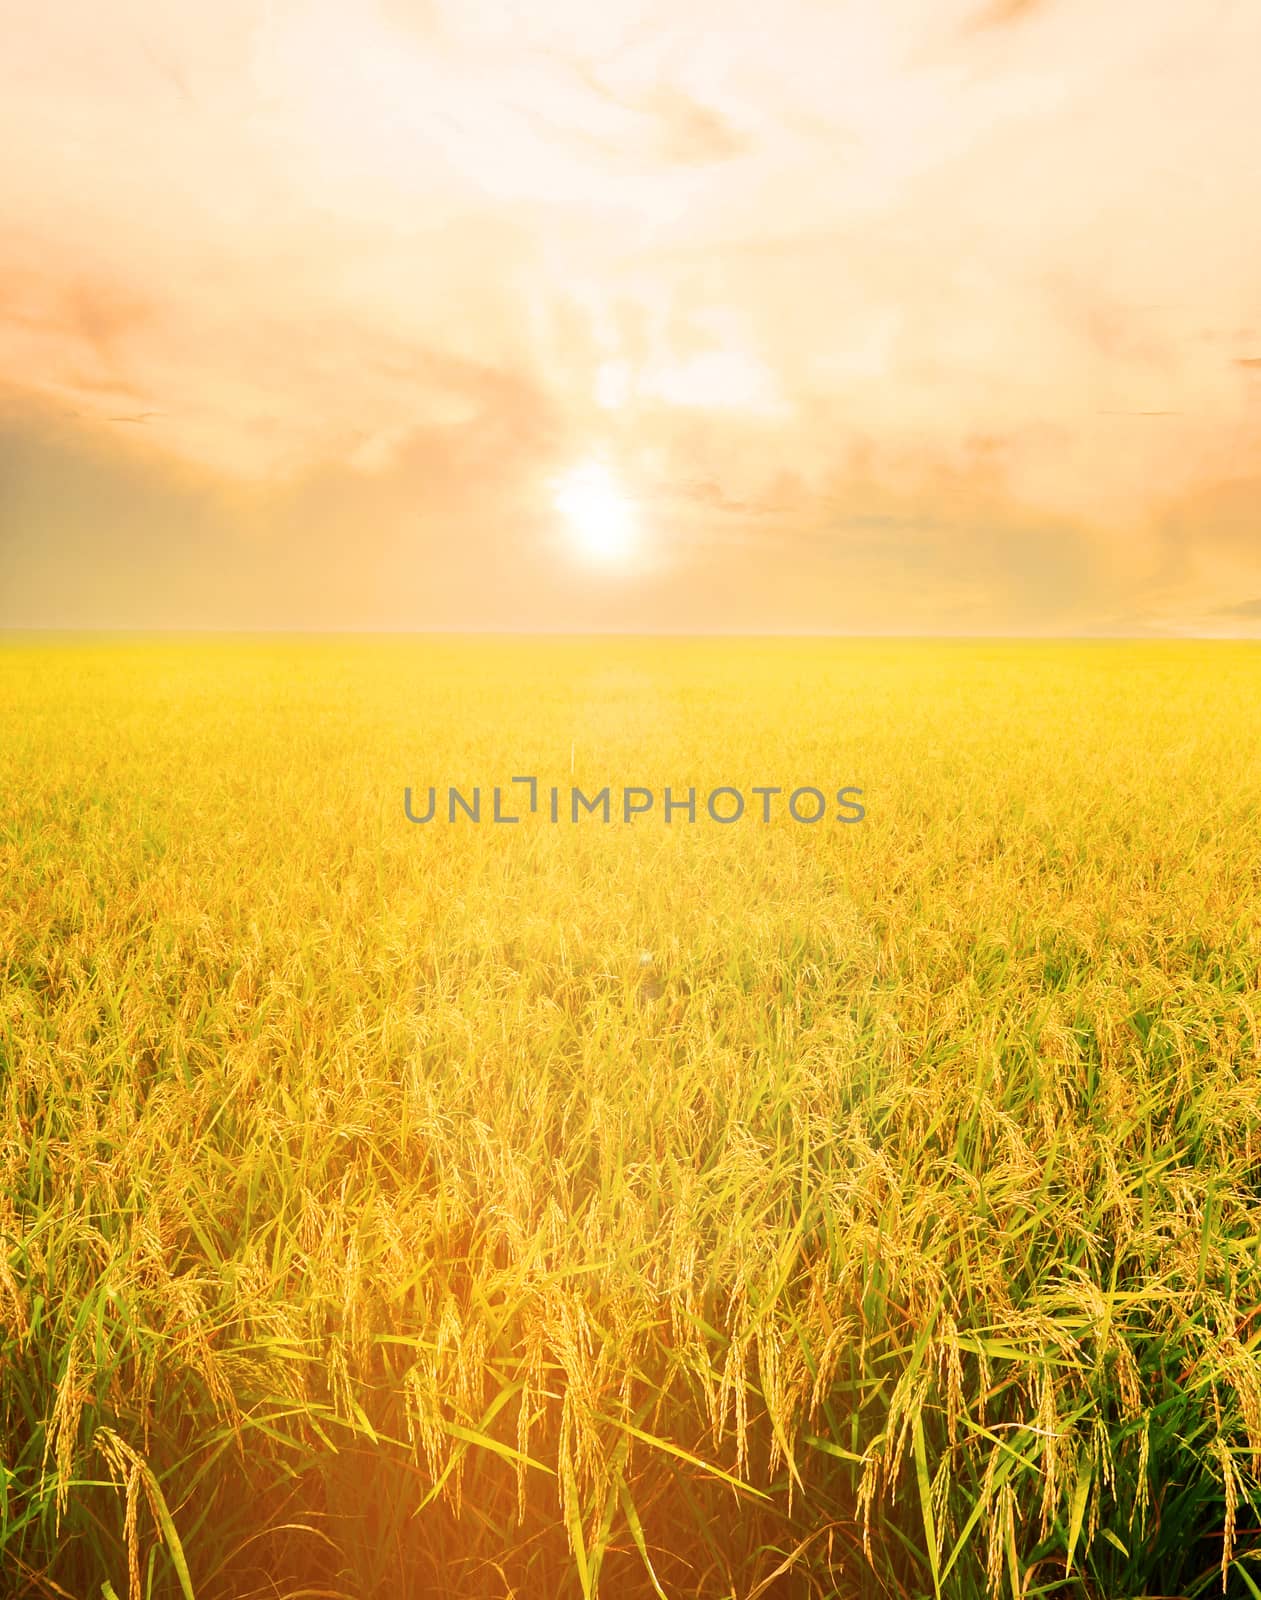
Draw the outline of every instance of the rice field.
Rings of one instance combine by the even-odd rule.
[[[1243,643],[403,638],[12,639],[0,643],[0,1567],[4,1594],[110,1600],[348,1597],[713,1597],[1261,1596],[1261,648]],[[613,790],[612,814],[528,811],[524,774],[545,794]],[[781,789],[728,824],[706,814],[707,794]],[[818,824],[788,814],[799,786],[828,797]],[[697,818],[661,815],[664,788],[700,796]],[[628,785],[656,797],[627,823],[619,807]],[[861,791],[861,820],[834,815],[844,786]],[[519,822],[490,821],[494,785]],[[481,793],[479,821],[446,798]]]

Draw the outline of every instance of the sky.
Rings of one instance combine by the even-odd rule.
[[[812,0],[532,0],[124,0],[0,3],[0,627],[603,630],[839,633],[1261,635],[1261,5],[1249,0]]]

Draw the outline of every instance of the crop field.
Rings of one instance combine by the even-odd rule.
[[[1261,646],[1239,643],[448,638],[16,639],[0,642],[0,1592],[81,1600],[584,1597],[1261,1596]],[[737,821],[714,821],[705,799],[720,788],[748,801]],[[804,787],[827,799],[819,822],[796,820],[787,799]],[[837,811],[840,789],[861,790],[861,817]],[[610,788],[612,813],[568,807]],[[664,817],[664,789],[698,804]],[[625,821],[626,789],[653,797]]]

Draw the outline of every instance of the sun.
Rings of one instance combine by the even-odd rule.
[[[553,504],[565,520],[575,544],[588,559],[611,565],[623,563],[633,551],[636,535],[633,509],[614,477],[602,463],[593,461],[575,467],[557,482]]]

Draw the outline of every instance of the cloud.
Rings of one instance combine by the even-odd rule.
[[[156,72],[185,104],[191,107],[196,105],[196,99],[190,87],[187,75],[174,55],[156,49],[141,37],[140,47]]]
[[[1176,500],[1164,510],[1159,519],[1163,537],[1168,547],[1187,563],[1223,555],[1261,558],[1261,476],[1238,474],[1225,479],[1200,484],[1190,493]]]
[[[635,92],[614,90],[605,83],[596,71],[578,68],[578,77],[597,97],[631,114],[637,125],[631,142],[667,165],[700,166],[732,160],[750,149],[750,137],[736,128],[731,119],[712,105],[707,105],[674,84],[659,83]],[[612,139],[606,141],[606,149],[616,148]]]
[[[1098,529],[1071,519],[1046,515],[1010,494],[993,452],[982,449],[953,463],[928,457],[883,463],[876,471],[853,464],[837,472],[810,521],[810,545],[834,570],[865,579],[872,594],[898,595],[890,611],[895,618],[899,609],[987,632],[1018,628],[1076,631],[1085,616],[1119,598],[1099,555]]]
[[[479,607],[494,614],[497,584],[510,611],[513,594],[538,563],[541,518],[550,510],[544,479],[555,441],[547,408],[520,389],[486,380],[467,421],[412,429],[394,445],[385,465],[373,470],[332,461],[277,480],[242,482],[155,450],[146,429],[126,429],[121,444],[106,428],[11,392],[0,407],[0,627],[347,627],[477,625]]]
[[[1254,599],[1216,608],[1216,614],[1224,616],[1261,620],[1261,598]]]
[[[973,32],[1004,27],[1028,20],[1034,13],[1047,8],[1048,0],[994,0],[991,4],[973,14],[966,24],[966,31]]]
[[[1028,623],[1042,629],[1064,620],[1091,593],[1087,561],[1076,529],[1043,525],[1005,497],[983,465],[953,471],[923,463],[913,485],[905,462],[897,486],[859,465],[840,466],[822,498],[790,474],[771,475],[746,498],[728,492],[716,475],[677,483],[665,462],[657,480],[640,471],[640,507],[652,556],[625,583],[611,584],[574,563],[551,504],[555,472],[573,459],[579,444],[542,396],[489,380],[466,422],[412,429],[377,468],[330,462],[279,482],[243,483],[169,459],[133,429],[124,448],[99,428],[9,396],[0,427],[0,626],[416,627],[786,629],[879,632],[908,626],[987,631]],[[634,461],[614,461],[624,482],[634,482]]]
[[[0,282],[0,322],[56,339],[107,365],[117,363],[128,340],[155,320],[156,306],[152,298],[127,282],[92,275],[77,264],[57,264],[51,272],[20,264],[9,266]]]
[[[729,119],[711,106],[707,106],[681,91],[663,85],[646,100],[645,106],[658,120],[658,146],[664,159],[669,163],[685,165],[703,165],[730,160],[746,152],[750,147],[749,137],[738,130]]]

